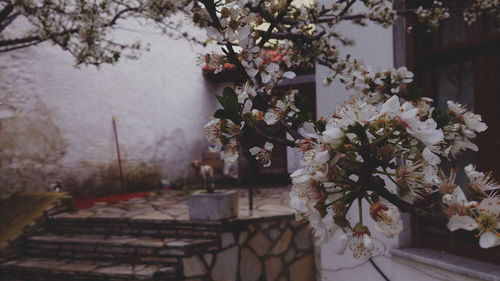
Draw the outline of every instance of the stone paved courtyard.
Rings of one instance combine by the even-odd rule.
[[[0,264],[0,280],[4,281],[49,281],[75,281],[79,280],[108,281],[166,280],[205,281],[311,281],[315,280],[314,246],[310,231],[305,224],[297,221],[288,205],[289,186],[258,188],[254,189],[254,211],[248,211],[248,189],[236,189],[239,193],[239,214],[237,218],[215,221],[189,219],[188,198],[183,192],[170,190],[158,192],[152,196],[113,203],[98,203],[89,208],[49,216],[45,226],[37,233],[26,238],[20,255]]]
[[[92,208],[83,209],[73,213],[64,213],[56,216],[60,218],[125,218],[147,220],[167,220],[186,221],[190,220],[187,201],[188,197],[182,194],[182,192],[174,190],[166,190],[159,192],[161,194],[143,198],[136,198],[126,201],[111,203],[96,203]],[[293,213],[289,205],[289,198],[288,193],[291,187],[287,186],[254,188],[253,211],[249,211],[248,189],[242,188],[233,188],[239,192],[239,215],[237,219],[243,220],[255,218],[256,219],[270,216],[289,215]]]

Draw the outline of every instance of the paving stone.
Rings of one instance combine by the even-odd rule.
[[[310,231],[308,227],[303,227],[299,229],[299,231],[295,234],[294,241],[295,245],[297,249],[302,250],[309,249],[312,245],[312,236]]]
[[[290,267],[289,271],[290,281],[306,281],[315,280],[315,270],[314,259],[312,254],[308,254],[308,255],[293,263]]]
[[[95,269],[93,272],[94,272],[107,275],[116,276],[127,276],[134,275],[133,265],[116,265],[114,266],[108,266],[100,268]]]
[[[259,225],[261,229],[267,229],[275,223],[274,221],[270,221],[272,222],[268,222],[260,223]]]
[[[166,243],[167,246],[174,247],[183,247],[189,245],[190,243],[183,240],[177,240],[170,242]]]
[[[31,281],[38,280],[63,280],[67,281],[74,280],[80,280],[105,281],[118,280],[122,281],[143,280],[152,280],[154,274],[162,269],[168,269],[170,277],[175,273],[175,269],[157,265],[129,264],[123,264],[117,265],[110,262],[80,261],[76,261],[60,259],[56,260],[45,258],[22,258],[15,263],[4,263],[0,266],[0,270],[14,276],[20,276],[19,280],[27,280]],[[73,275],[74,278],[68,277]]]
[[[238,250],[236,246],[231,247],[217,254],[215,264],[212,270],[211,276],[214,281],[232,281],[236,280],[236,276],[238,259]]]
[[[191,257],[182,259],[183,271],[184,276],[188,277],[192,277],[196,276],[205,275],[207,272],[205,265],[198,256],[193,256]]]
[[[243,245],[246,241],[248,237],[248,231],[244,231],[242,232],[241,232],[238,239],[238,243],[239,245]]]
[[[153,212],[148,212],[137,215],[132,218],[138,219],[142,219],[159,220],[172,220],[175,218],[170,215],[159,211],[151,211]]]
[[[28,259],[20,262],[16,264],[16,266],[24,268],[38,268],[51,269],[55,269],[67,263],[67,261],[60,260],[56,260],[41,258],[36,258],[32,259]]]
[[[293,233],[291,229],[289,228],[287,228],[283,233],[272,249],[271,253],[276,255],[284,253],[288,248],[290,244],[292,237]]]
[[[57,270],[67,271],[84,272],[89,272],[93,270],[97,267],[97,265],[90,262],[71,262],[66,264],[60,265],[57,268]]]
[[[226,232],[221,235],[221,244],[223,249],[224,249],[234,244],[235,243],[233,235],[231,232]]]
[[[257,254],[257,255],[262,256],[268,252],[269,252],[271,244],[271,242],[269,239],[263,232],[259,231],[248,243]]]
[[[274,281],[279,274],[283,271],[283,263],[280,257],[269,257],[265,262],[265,269],[267,281]]]
[[[209,253],[205,254],[204,255],[204,259],[208,267],[209,265],[209,268],[212,264],[213,258],[213,254]]]
[[[281,221],[279,225],[280,229],[284,229],[286,226],[287,222],[288,221],[285,220]]]
[[[291,227],[295,229],[298,228],[304,224],[304,222],[302,221],[300,221],[293,219],[289,221],[291,222],[290,223]]]
[[[163,249],[165,250],[160,250],[158,251],[158,255],[163,256],[180,256],[185,254],[185,251],[182,249]]]
[[[290,248],[286,253],[284,257],[286,262],[289,262],[293,260],[295,256],[296,252],[297,251],[293,248]]]
[[[240,271],[240,277],[241,281],[257,281],[262,273],[262,264],[258,257],[251,250],[247,248],[243,248],[241,252]]]
[[[249,224],[247,228],[250,233],[254,233],[256,229],[256,228],[253,224]]]
[[[273,228],[269,230],[269,237],[270,237],[272,241],[274,241],[280,236],[282,231],[278,228]]]

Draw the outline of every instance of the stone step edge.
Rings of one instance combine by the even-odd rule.
[[[57,215],[55,216],[49,216],[49,221],[53,222],[62,221],[89,222],[103,222],[126,223],[153,224],[172,225],[183,225],[190,226],[194,225],[220,227],[226,222],[223,220],[186,220],[164,219],[157,219],[135,218],[131,218],[123,217],[125,218],[109,217],[81,217],[65,216]]]
[[[110,236],[96,235],[80,235],[76,234],[70,235],[62,235],[47,233],[47,234],[31,236],[27,238],[27,243],[32,243],[63,244],[94,245],[98,246],[127,247],[155,248],[160,249],[181,249],[190,250],[198,248],[203,248],[217,246],[220,244],[220,240],[215,238],[194,238],[190,239],[182,238],[176,239],[174,238],[170,241],[166,242],[159,238],[140,236],[126,236],[114,235]],[[81,238],[76,240],[75,238]]]
[[[233,224],[242,224],[251,223],[257,221],[271,221],[277,219],[286,219],[295,217],[294,213],[290,212],[289,214],[279,214],[271,216],[267,216],[263,217],[259,216],[255,217],[233,218],[218,220],[195,220],[155,219],[133,218],[102,217],[76,217],[56,215],[57,216],[50,216],[48,221],[49,223],[66,222],[74,222],[99,223],[97,222],[107,223],[112,222],[117,224],[122,223],[127,224],[131,223],[142,224],[150,224],[186,227],[197,227],[195,226],[211,228],[210,227],[218,230]]]
[[[118,267],[124,267],[143,266],[140,264],[122,263],[118,264],[114,263],[79,261],[64,259],[36,258],[23,257],[0,264],[0,272],[8,276],[21,274],[26,275],[33,273],[37,275],[54,275],[52,276],[62,275],[66,276],[77,275],[84,277],[100,277],[135,278],[144,279],[149,277],[152,278],[156,273],[166,277],[175,277],[177,273],[176,267],[170,266],[166,266],[158,264],[154,265],[150,264],[146,265],[141,269],[137,269],[137,272],[125,273],[116,269]],[[41,266],[48,263],[52,262],[54,266],[53,268]],[[33,265],[22,265],[22,262],[32,261]],[[42,262],[36,267],[36,261]],[[21,261],[21,265],[14,263]]]

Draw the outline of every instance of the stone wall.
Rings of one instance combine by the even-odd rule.
[[[312,281],[316,279],[313,238],[307,226],[289,217],[264,221],[247,221],[230,232],[221,233],[221,249],[215,252],[199,254],[184,258],[182,262],[182,270],[185,280],[194,281],[210,280],[219,281],[255,281],[259,280],[276,281]]]

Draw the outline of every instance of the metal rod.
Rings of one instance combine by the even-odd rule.
[[[113,115],[112,120],[113,127],[115,138],[115,143],[117,151],[117,157],[120,175],[121,184],[122,190],[126,191],[125,190],[125,183],[124,178],[121,161],[120,151],[116,123],[115,118]]]
[[[382,271],[374,262],[371,257],[370,259],[369,257],[369,261],[372,265],[383,278],[384,280],[389,281],[391,280],[382,272]]]
[[[249,187],[249,210],[252,211],[253,209],[253,184],[250,184]]]

